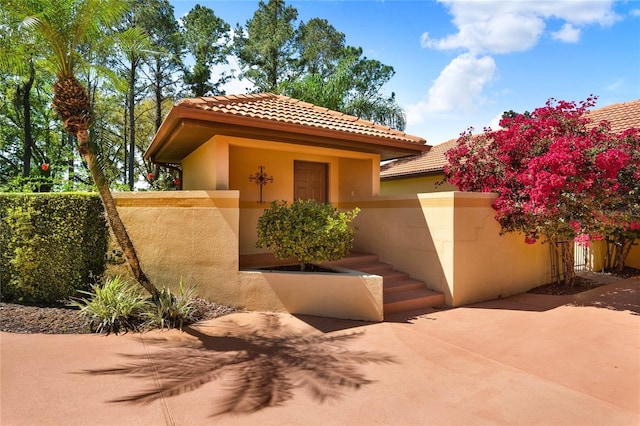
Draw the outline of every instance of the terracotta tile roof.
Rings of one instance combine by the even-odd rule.
[[[381,166],[380,176],[382,179],[400,176],[418,175],[427,174],[435,172],[441,172],[447,163],[444,153],[456,145],[457,139],[453,139],[441,144],[433,146],[430,151],[420,154],[391,162]]]
[[[208,140],[217,135],[223,135],[268,141],[275,141],[301,145],[314,146],[378,154],[383,161],[419,154],[430,149],[425,139],[341,113],[284,96],[267,93],[182,99],[169,112],[143,157],[159,163],[178,164],[192,152]]]
[[[637,100],[609,105],[592,111],[588,112],[588,116],[592,123],[598,123],[601,121],[606,120],[610,122],[612,132],[619,133],[627,129],[634,127],[640,128],[640,99]]]
[[[447,163],[444,153],[449,149],[456,145],[457,139],[453,139],[443,143],[432,147],[430,151],[413,156],[397,160],[382,166],[380,175],[382,180],[396,177],[418,175],[441,172]],[[612,131],[618,133],[632,127],[640,127],[640,100],[635,100],[627,102],[609,105],[601,108],[589,111],[588,116],[594,125],[604,120],[610,121]]]
[[[372,136],[393,140],[425,145],[426,140],[420,137],[412,135],[348,115],[285,96],[268,93],[235,95],[184,99],[178,102],[178,106],[189,108],[197,108],[202,110],[253,118],[314,128]]]

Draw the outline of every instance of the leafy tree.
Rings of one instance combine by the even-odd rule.
[[[211,66],[219,64],[226,64],[228,51],[227,44],[227,39],[230,26],[223,20],[215,15],[214,11],[204,6],[197,5],[182,18],[182,32],[187,49],[194,57],[195,63],[191,70],[186,70],[184,80],[186,85],[196,97],[223,94],[221,86],[232,77],[223,74],[214,84],[211,80]]]
[[[362,57],[362,48],[344,47],[340,51],[340,58],[324,77],[322,73],[306,74],[295,80],[285,83],[283,93],[298,99],[365,119],[400,130],[404,129],[406,125],[406,118],[404,112],[395,101],[395,94],[385,98],[381,93],[382,88],[395,73],[392,67],[385,65],[378,61]]]
[[[612,134],[604,124],[588,129],[587,110],[595,105],[595,98],[591,97],[577,105],[573,102],[549,100],[545,107],[534,110],[528,118],[524,113],[506,117],[499,123],[504,129],[496,131],[487,130],[482,134],[473,136],[470,129],[460,137],[456,147],[445,153],[450,164],[445,170],[445,179],[463,191],[496,192],[498,196],[493,205],[503,232],[523,232],[527,243],[533,243],[540,238],[550,243],[563,268],[555,273],[558,278],[563,277],[565,284],[573,283],[574,274],[573,242],[577,236],[583,234],[601,235],[606,218],[625,216],[621,228],[630,229],[640,222],[638,215],[638,168],[637,153],[637,131],[622,135]],[[629,206],[635,206],[627,217],[623,212]]]
[[[145,6],[138,11],[138,23],[147,35],[151,43],[151,51],[147,56],[146,61],[147,65],[146,76],[149,82],[155,105],[154,116],[155,130],[159,129],[163,118],[163,105],[167,99],[171,99],[176,95],[177,77],[183,65],[181,56],[184,45],[184,40],[174,15],[173,6],[166,0],[146,0]]]
[[[234,43],[234,50],[243,71],[240,77],[245,78],[252,82],[256,88],[256,91],[280,93],[280,87],[282,82],[290,77],[295,61],[295,48],[294,44],[296,31],[294,25],[298,12],[294,7],[285,5],[285,0],[270,0],[266,3],[261,0],[256,11],[251,19],[246,22],[245,29],[238,25],[235,32]]]
[[[301,22],[296,29],[297,10],[282,0],[271,0],[266,3],[261,1],[258,9],[244,27],[237,26],[234,41],[234,51],[243,70],[240,78],[246,78],[254,84],[257,90],[284,94],[308,102],[402,130],[406,125],[405,114],[396,102],[395,95],[385,96],[381,94],[381,89],[395,73],[392,67],[362,56],[362,48],[345,46],[345,35],[334,28],[326,19],[314,18],[305,23]]]
[[[40,39],[26,34],[20,26],[21,20],[11,14],[9,10],[2,8],[0,14],[0,25],[4,30],[0,35],[0,46],[2,53],[0,57],[0,126],[2,137],[0,141],[0,191],[47,191],[68,184],[64,182],[65,163],[74,156],[71,151],[65,144],[53,122],[52,111],[50,107],[51,97],[47,86],[51,85],[53,76],[46,68],[41,52],[44,50]]]
[[[299,26],[295,38],[295,43],[299,52],[298,68],[304,70],[305,74],[318,75],[323,78],[329,77],[336,67],[337,62],[342,58],[345,41],[345,34],[338,31],[325,19],[313,18],[306,23],[302,22]]]
[[[625,265],[625,261],[632,247],[640,238],[640,128],[631,128],[619,134],[610,134],[608,122],[600,123],[602,140],[597,149],[591,154],[596,168],[593,186],[597,191],[597,197],[593,197],[596,204],[594,225],[591,229],[582,230],[583,234],[578,236],[581,243],[588,246],[590,239],[602,239],[606,240],[607,254],[605,267],[621,272]]]
[[[8,2],[8,8],[14,13],[24,16],[24,27],[37,33],[47,42],[50,54],[48,59],[55,71],[57,81],[53,85],[53,106],[66,131],[77,139],[79,152],[85,160],[100,194],[110,226],[127,259],[138,282],[153,295],[157,297],[158,291],[149,280],[141,269],[135,249],[121,220],[98,157],[98,149],[90,140],[89,131],[94,120],[94,109],[89,97],[87,89],[76,77],[79,66],[88,65],[84,60],[87,50],[104,40],[105,30],[116,24],[126,10],[127,3],[119,0],[20,0]]]

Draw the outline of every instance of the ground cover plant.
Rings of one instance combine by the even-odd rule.
[[[640,237],[640,129],[632,128],[619,134],[611,132],[608,122],[589,123],[588,110],[595,105],[596,97],[591,97],[581,103],[549,100],[545,106],[526,114],[514,114],[506,116],[500,122],[501,130],[485,129],[484,134],[472,135],[472,128],[460,137],[456,147],[445,153],[450,164],[445,169],[445,179],[463,191],[482,192],[496,192],[498,196],[493,205],[503,232],[522,232],[527,243],[534,243],[540,239],[551,244],[560,268],[555,275],[571,285],[574,278],[573,244],[577,237],[584,245],[595,239],[606,239],[614,252],[610,256],[619,271],[624,267],[624,259],[634,241]]]

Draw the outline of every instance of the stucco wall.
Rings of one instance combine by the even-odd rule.
[[[522,235],[499,235],[500,228],[494,217],[495,211],[490,207],[495,195],[449,192],[441,193],[383,197],[342,204],[346,208],[357,206],[363,209],[354,223],[359,229],[356,235],[355,248],[360,251],[377,253],[383,262],[392,263],[395,268],[408,273],[413,277],[425,281],[428,287],[444,293],[449,306],[457,306],[520,293],[549,281],[548,246],[540,244],[526,245]]]
[[[183,190],[225,190],[229,189],[228,162],[229,152],[229,148],[227,144],[210,140],[201,146],[182,161],[183,175]]]
[[[198,295],[219,302],[238,299],[237,277],[238,265],[238,236],[239,232],[238,191],[178,191],[170,192],[114,193],[118,210],[137,251],[143,269],[153,283],[158,287],[166,286],[175,290],[182,278],[187,286],[196,286]]]
[[[328,163],[328,194],[330,202],[336,203],[343,199],[374,195],[379,187],[373,183],[378,181],[379,156],[371,154],[359,153],[322,148],[301,146],[275,142],[263,142],[237,138],[223,137],[216,142],[229,144],[229,188],[240,192],[240,254],[266,253],[265,249],[255,248],[257,220],[273,200],[293,201],[294,182],[293,177],[294,160]],[[263,204],[259,203],[259,186],[254,182],[249,180],[249,176],[255,175],[260,165],[264,166],[264,170],[274,181],[263,186]]]
[[[449,192],[458,190],[455,186],[449,183],[445,183],[441,185],[436,184],[442,180],[444,176],[440,173],[438,174],[427,175],[415,177],[406,177],[394,179],[385,179],[380,182],[380,195],[385,196],[392,195],[413,194],[439,192]]]
[[[637,245],[632,247],[631,251],[630,252],[626,261],[626,265],[637,269],[640,269],[640,241],[636,241]]]
[[[217,303],[255,310],[275,311],[353,319],[382,321],[382,277],[352,271],[342,274],[299,275],[240,270],[239,263],[239,191],[178,191],[171,192],[114,193],[118,210],[137,251],[143,269],[153,284],[159,288],[168,287],[176,291],[181,278],[187,286],[195,286],[197,295]],[[128,266],[109,267],[108,275],[127,275],[132,278]]]
[[[591,242],[589,249],[589,258],[586,267],[591,270],[598,272],[602,271],[605,263],[606,253],[606,242],[597,240]],[[636,241],[636,245],[632,247],[625,261],[625,265],[633,268],[640,269],[640,241]]]

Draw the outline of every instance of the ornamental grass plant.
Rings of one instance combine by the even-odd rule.
[[[149,303],[148,310],[143,314],[147,319],[147,324],[163,328],[177,328],[181,330],[184,324],[192,322],[195,309],[195,288],[192,287],[186,288],[182,279],[179,286],[179,291],[177,295],[172,294],[168,288],[164,287],[160,290],[158,299]]]
[[[159,292],[157,298],[149,297],[143,292],[139,286],[124,280],[117,276],[101,284],[92,285],[92,291],[80,291],[88,297],[71,299],[68,305],[79,309],[84,316],[89,320],[92,331],[105,334],[141,330],[151,328],[182,328],[184,324],[192,322],[195,309],[195,288],[186,288],[181,280],[178,294],[174,296],[168,288],[162,288]]]
[[[90,323],[91,330],[100,333],[117,333],[123,331],[134,331],[140,329],[144,323],[144,312],[149,310],[148,301],[144,294],[140,291],[138,286],[133,285],[118,276],[107,280],[103,285],[97,284],[93,285],[91,291],[79,291],[89,298],[74,298],[69,302],[69,306],[77,307]]]

